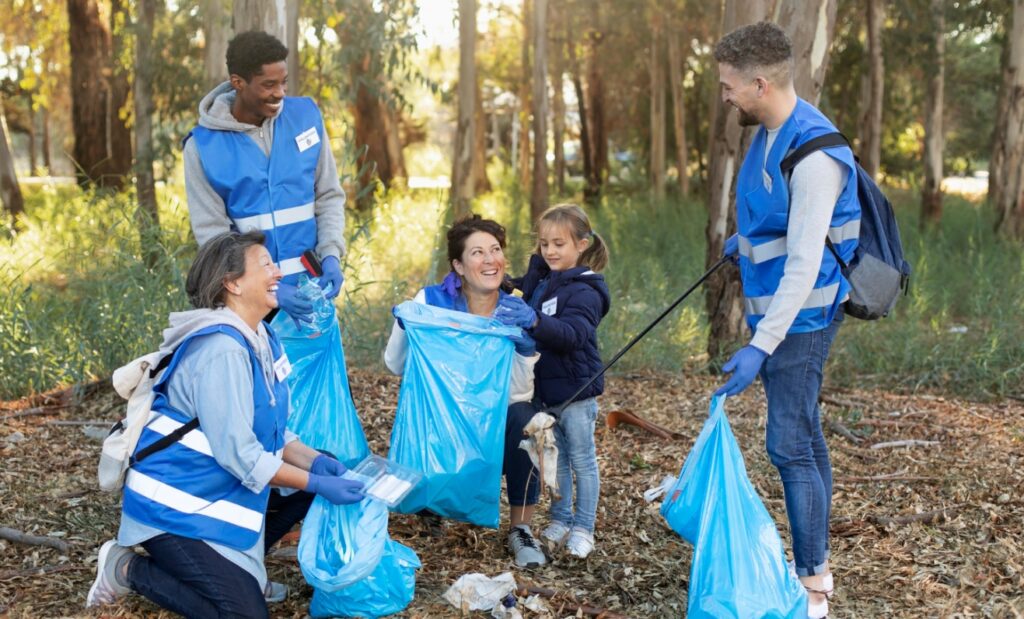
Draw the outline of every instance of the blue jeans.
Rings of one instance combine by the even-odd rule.
[[[595,527],[596,513],[600,490],[600,484],[594,436],[598,405],[595,397],[570,404],[561,414],[554,429],[558,450],[558,468],[557,477],[561,498],[552,504],[551,515],[553,519],[570,527],[580,528],[592,533]],[[574,502],[573,482],[575,478],[575,500]]]
[[[762,366],[760,374],[766,392],[768,413],[766,433],[766,447],[770,460],[779,472],[784,490],[786,508],[790,526],[796,570],[799,577],[823,573],[829,554],[828,541],[833,479],[829,455],[821,425],[818,403],[824,368],[831,346],[842,320],[842,313],[825,329],[807,333],[789,334]]]
[[[150,556],[137,556],[128,565],[128,581],[132,589],[162,607],[189,618],[205,618],[210,617],[265,618],[269,616],[263,593],[256,579],[250,573],[221,555],[203,541],[166,533],[141,543]],[[304,517],[315,495],[305,492],[297,492],[284,497],[272,490],[269,502],[265,527],[266,548],[270,547],[297,522]]]

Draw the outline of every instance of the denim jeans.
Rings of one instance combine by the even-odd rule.
[[[766,433],[766,447],[770,460],[780,473],[793,544],[793,553],[797,574],[802,577],[822,573],[829,554],[828,540],[833,478],[829,455],[822,429],[818,403],[824,368],[831,346],[842,320],[842,313],[825,329],[807,333],[789,334],[764,363],[760,375],[766,392],[768,413]]]
[[[518,402],[510,405],[507,412],[503,466],[503,472],[505,476],[508,501],[510,506],[524,506],[535,505],[539,498],[539,475],[526,451],[519,448],[519,443],[524,439],[523,430],[538,410],[529,402]]]
[[[269,617],[268,609],[258,582],[249,572],[225,558],[203,541],[166,533],[142,542],[149,556],[137,556],[128,566],[128,581],[132,589],[162,607],[189,618],[223,617],[256,618]],[[297,522],[304,517],[314,496],[306,492],[297,492],[284,497],[272,490],[265,524],[266,548],[270,547]]]
[[[551,512],[552,519],[571,527],[580,528],[592,533],[594,531],[600,488],[594,433],[598,407],[595,397],[570,404],[561,414],[554,429],[558,450],[558,468],[557,477],[561,499],[552,503]],[[575,479],[575,501],[573,483]]]

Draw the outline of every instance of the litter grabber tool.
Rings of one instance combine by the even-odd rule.
[[[725,255],[712,266],[676,300],[620,350],[593,376],[588,380],[571,396],[554,410],[537,412],[523,431],[526,437],[520,444],[520,448],[528,452],[533,463],[537,467],[541,482],[548,486],[555,495],[560,495],[556,484],[550,483],[556,478],[552,471],[545,471],[547,462],[557,461],[557,451],[552,430],[559,415],[582,393],[608,370],[627,352],[723,265],[731,261],[731,257]]]

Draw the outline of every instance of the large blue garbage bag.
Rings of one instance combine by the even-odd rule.
[[[311,335],[282,311],[273,319],[272,326],[283,346],[293,369],[288,378],[291,403],[288,426],[307,445],[334,453],[346,466],[353,466],[369,455],[369,448],[351,396],[339,325],[336,316],[327,321],[328,326],[318,335]]]
[[[390,446],[390,459],[424,473],[424,479],[395,509],[405,514],[427,509],[441,516],[493,528],[498,526],[505,429],[514,346],[507,337],[519,333],[519,328],[507,327],[492,319],[406,301],[395,308],[394,313],[403,323],[408,342],[408,350]]]
[[[309,613],[314,617],[353,616],[374,618],[400,612],[412,600],[415,588],[415,571],[421,563],[413,550],[390,539],[387,530],[389,514],[385,505],[369,498],[355,505],[334,505],[317,496],[303,522],[298,552],[300,566],[306,579],[315,589]],[[320,335],[311,337],[308,328],[298,326],[282,311],[271,324],[284,346],[293,369],[288,378],[292,405],[288,427],[309,445],[333,453],[349,467],[368,456],[369,449],[351,397],[337,318],[324,322]]]
[[[662,502],[661,512],[671,528],[694,546],[689,588],[687,617],[778,618],[803,618],[807,616],[807,594],[795,575],[788,570],[783,546],[774,523],[748,478],[741,452],[724,412],[724,396],[712,399],[710,415],[685,462],[679,477]]]

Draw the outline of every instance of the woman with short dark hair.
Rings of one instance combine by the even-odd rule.
[[[495,221],[471,215],[454,223],[447,233],[447,252],[451,270],[441,283],[419,290],[413,301],[437,307],[490,317],[501,307],[517,308],[526,304],[520,299],[506,293],[505,228]],[[533,396],[533,367],[539,358],[534,341],[525,333],[514,341],[516,352],[512,366],[510,394],[505,436],[504,469],[510,512],[509,548],[518,567],[536,567],[546,563],[546,558],[530,528],[530,524],[539,496],[538,475],[525,451],[519,448],[524,428],[536,412],[531,403]],[[407,339],[402,327],[396,320],[385,351],[385,364],[394,374],[403,375],[407,353]]]
[[[161,350],[171,360],[154,385],[153,415],[141,434],[134,454],[187,424],[199,423],[177,441],[134,461],[125,478],[121,526],[116,540],[107,541],[99,551],[96,579],[87,597],[87,606],[106,604],[133,590],[164,608],[186,616],[268,617],[266,598],[283,597],[268,581],[263,561],[265,551],[306,514],[315,493],[338,505],[362,500],[361,483],[341,477],[346,468],[336,460],[305,445],[286,429],[289,404],[286,376],[291,368],[275,335],[262,320],[277,304],[277,285],[282,276],[263,243],[262,232],[227,232],[213,238],[201,248],[187,275],[186,290],[195,310],[171,314]],[[270,492],[271,485],[300,490],[285,496]],[[141,544],[149,556],[135,554],[130,547]]]

